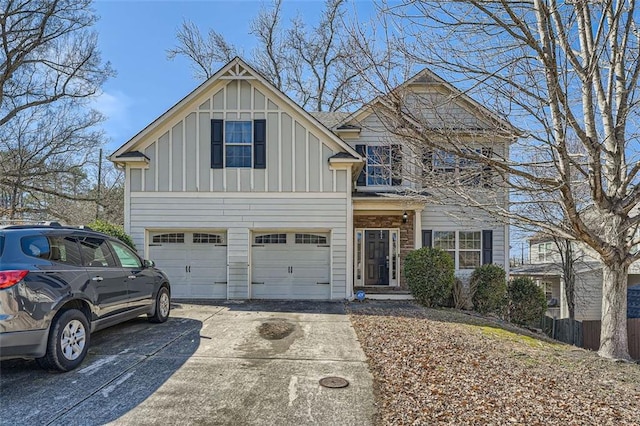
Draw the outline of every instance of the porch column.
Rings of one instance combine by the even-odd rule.
[[[422,234],[421,216],[422,208],[414,210],[414,249],[421,248],[422,246],[422,241],[421,232]]]

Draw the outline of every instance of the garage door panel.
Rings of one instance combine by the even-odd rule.
[[[200,232],[172,232],[152,233],[152,242],[149,247],[151,257],[156,263],[169,277],[174,298],[227,298],[227,247],[223,243],[225,237],[224,233]]]
[[[330,248],[327,244],[305,243],[296,242],[296,233],[291,233],[278,232],[259,239],[263,234],[254,235],[254,246],[252,250],[252,281],[257,284],[252,285],[252,297],[266,299],[312,299],[325,300],[330,298],[330,285],[317,283],[330,283]],[[321,233],[314,241],[321,237],[326,242],[329,236]],[[282,234],[286,234],[286,244],[283,240]],[[308,237],[304,241],[310,241]]]

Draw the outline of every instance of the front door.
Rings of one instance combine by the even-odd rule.
[[[365,273],[365,285],[389,285],[389,230],[367,230],[365,233]]]

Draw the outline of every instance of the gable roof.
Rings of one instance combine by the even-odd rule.
[[[522,131],[518,129],[509,122],[484,106],[465,93],[446,81],[430,70],[425,68],[403,83],[391,90],[389,94],[407,89],[411,85],[426,85],[439,86],[443,87],[451,93],[456,95],[462,103],[468,105],[471,113],[484,119],[489,121],[499,129],[506,129],[508,133],[516,135],[522,134]],[[353,120],[360,121],[366,118],[374,112],[373,107],[379,103],[384,102],[384,98],[389,95],[380,95],[362,106],[354,112],[346,116],[335,124],[332,128],[338,128],[343,127]]]
[[[319,132],[335,143],[347,153],[357,160],[361,160],[361,156],[352,148],[335,134],[320,121],[302,108],[289,97],[274,86],[258,72],[239,57],[235,57],[210,77],[182,99],[161,115],[113,152],[108,158],[114,162],[118,162],[118,158],[122,158],[122,155],[135,147],[137,143],[186,105],[208,90],[226,74],[236,66],[242,67],[245,71],[243,77],[251,76],[260,82],[280,98],[284,102],[299,114],[307,119],[316,126]]]

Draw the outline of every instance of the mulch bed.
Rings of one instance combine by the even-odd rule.
[[[501,322],[449,310],[426,309],[412,303],[365,302],[348,305],[352,323],[368,360],[374,379],[378,408],[377,424],[422,425],[447,424],[500,425],[505,424],[538,425],[640,425],[640,364],[614,362],[598,357],[596,353],[562,344]]]

